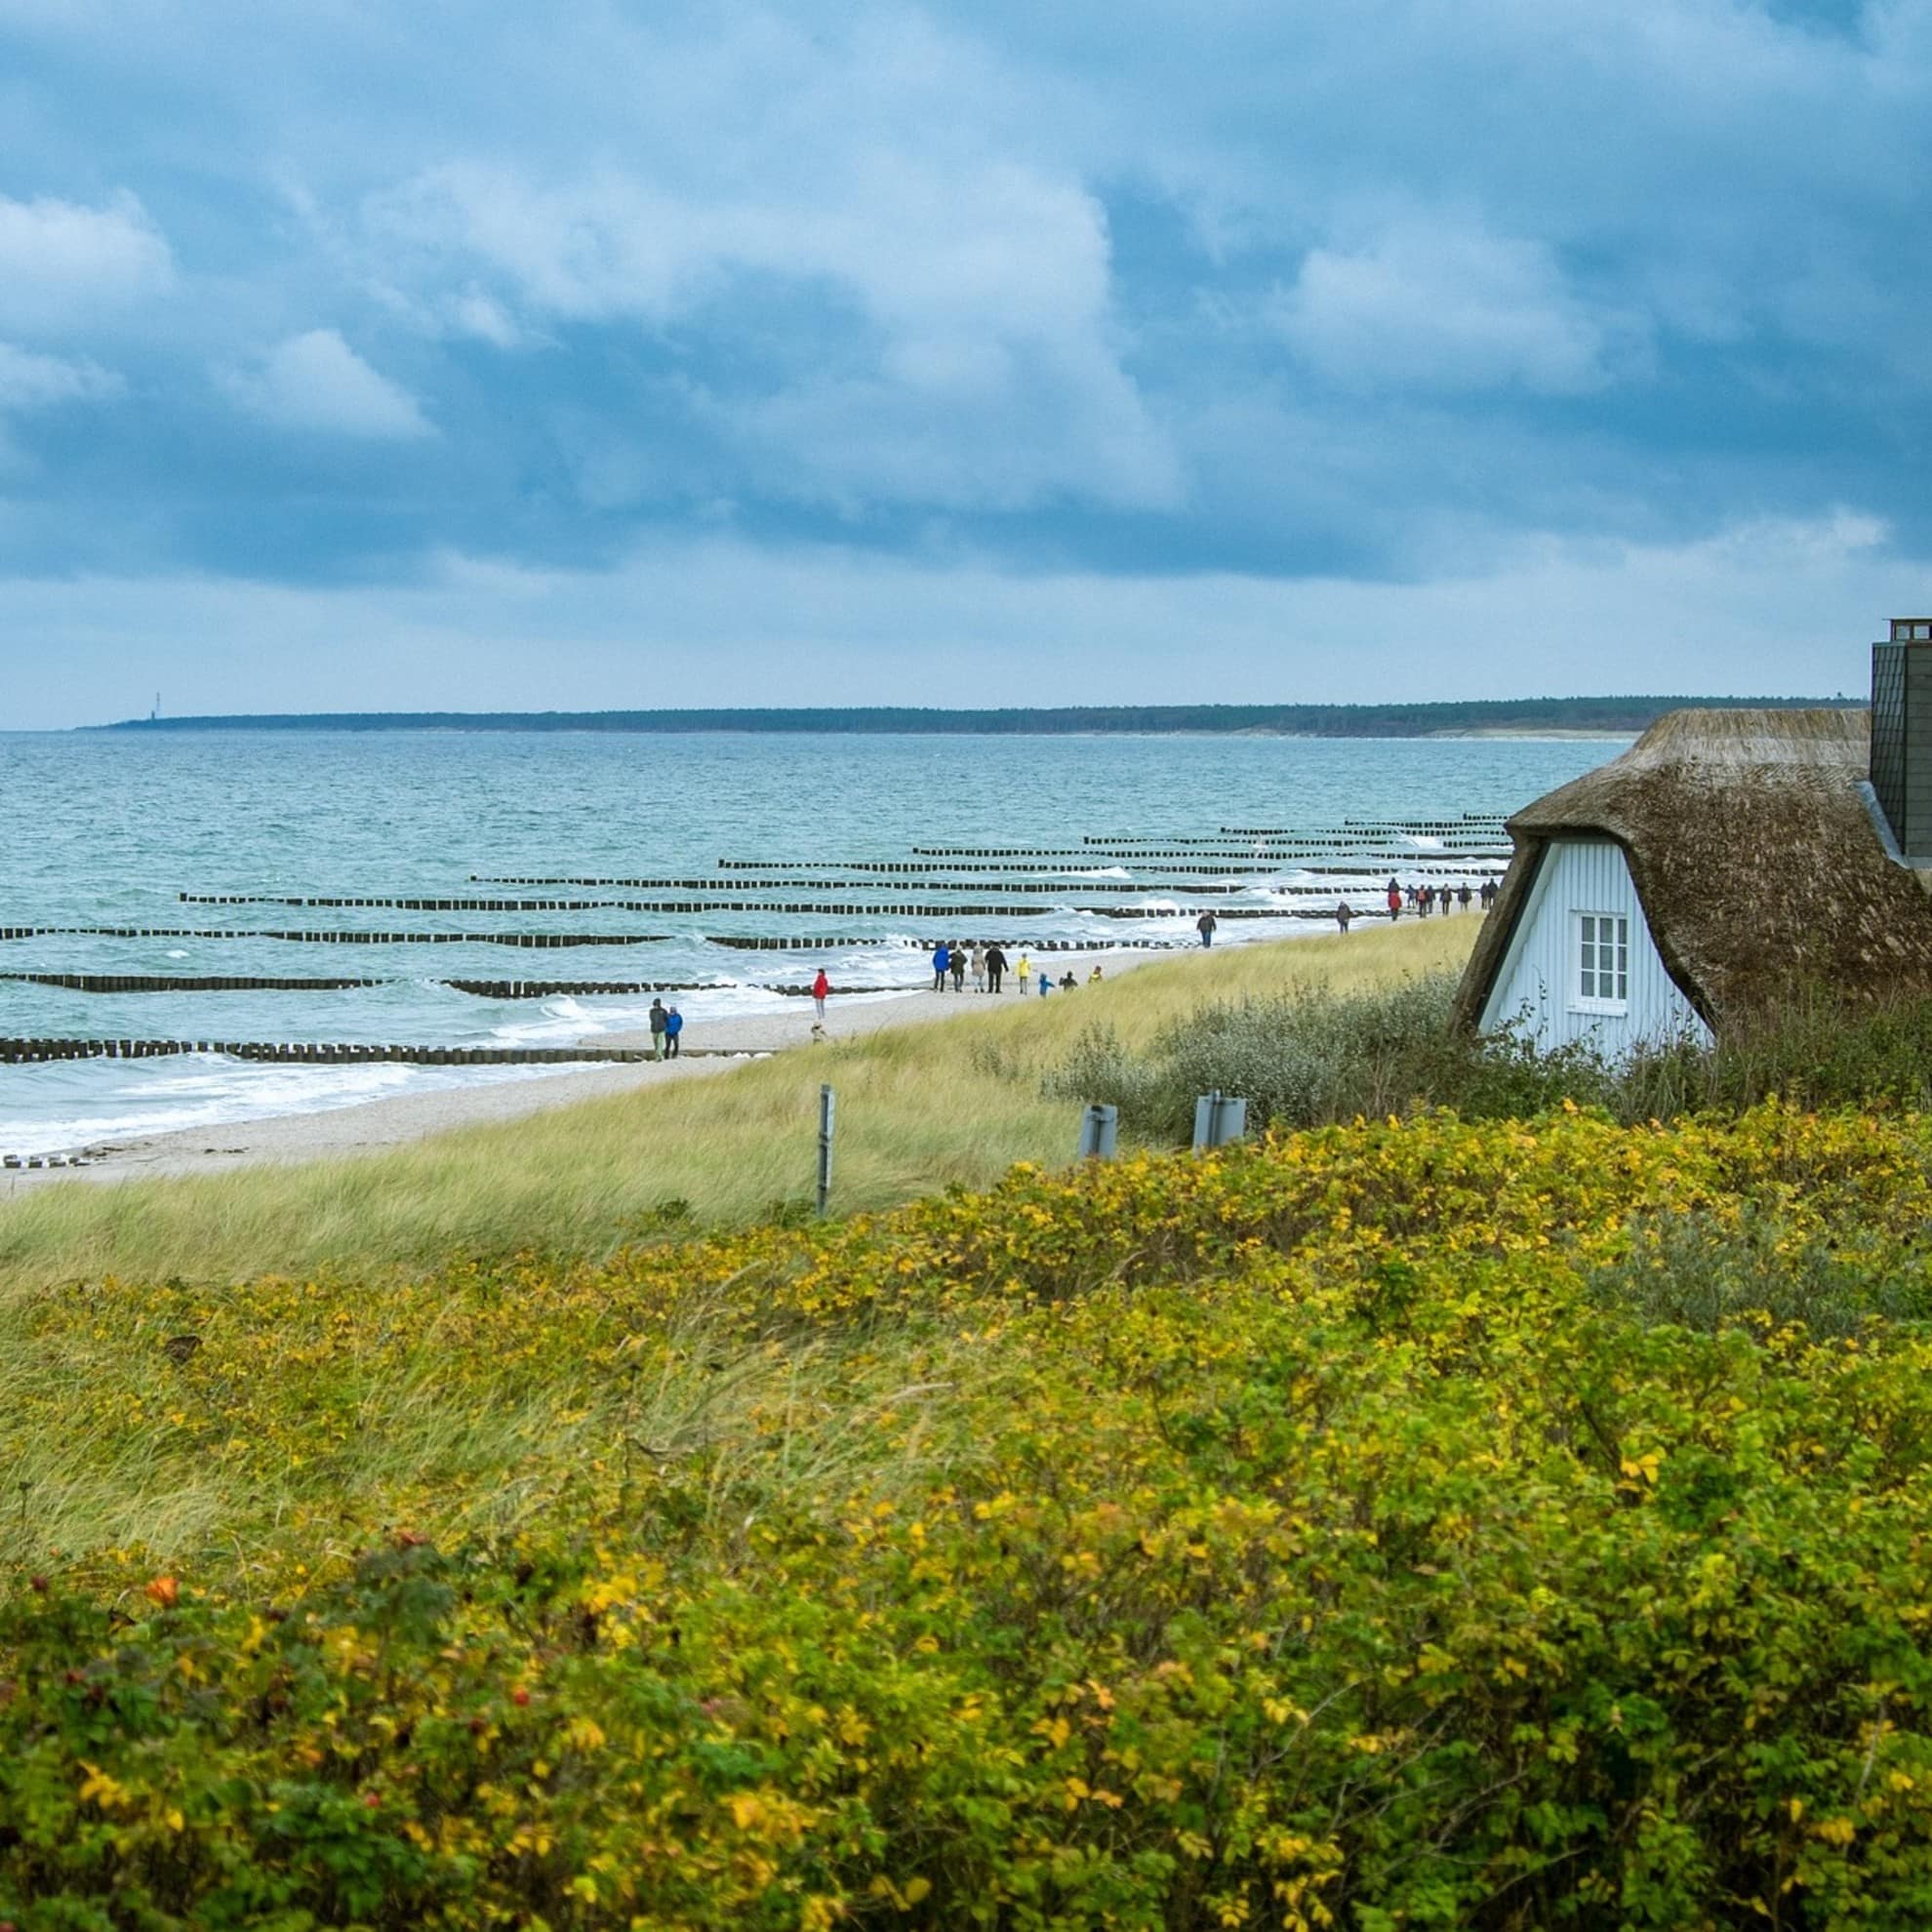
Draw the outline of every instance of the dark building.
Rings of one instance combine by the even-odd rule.
[[[1932,863],[1932,618],[1895,618],[1890,622],[1890,640],[1873,643],[1872,655],[1872,728],[1870,781],[1903,859],[1909,863]]]

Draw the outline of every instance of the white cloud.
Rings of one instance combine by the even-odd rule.
[[[1363,389],[1413,388],[1443,392],[1517,387],[1544,394],[1583,393],[1605,386],[1642,336],[1626,318],[1593,311],[1570,290],[1550,250],[1543,243],[1494,235],[1477,224],[1404,221],[1352,252],[1317,248],[1307,256],[1296,284],[1277,301],[1275,320],[1291,344],[1306,361],[1329,379]]]
[[[284,341],[254,369],[230,372],[223,380],[231,394],[250,411],[280,427],[375,440],[403,440],[434,433],[411,394],[365,363],[335,329],[316,329]]]
[[[1060,495],[1143,506],[1172,506],[1182,493],[1176,457],[1122,366],[1111,310],[1110,246],[1104,209],[1084,187],[1013,161],[926,156],[901,145],[800,162],[794,175],[675,188],[621,171],[546,183],[496,163],[443,165],[370,204],[373,231],[466,277],[478,271],[503,291],[501,302],[470,286],[458,316],[474,333],[509,345],[516,311],[577,322],[734,328],[754,311],[782,326],[785,303],[834,301],[857,313],[840,332],[841,367],[772,368],[756,401],[720,400],[717,413],[754,452],[773,452],[787,493],[1016,507]]]
[[[64,359],[26,351],[0,342],[0,411],[34,409],[70,401],[96,401],[118,395],[124,386],[119,376],[91,362]]]
[[[137,198],[123,192],[99,209],[60,199],[14,200],[0,194],[0,325],[25,333],[58,329],[152,299],[172,286],[175,271],[169,246]]]
[[[523,333],[502,303],[486,294],[471,289],[456,298],[450,306],[451,326],[456,333],[478,339],[502,349],[513,349],[523,342]]]

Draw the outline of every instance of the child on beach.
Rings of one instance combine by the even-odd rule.
[[[1028,982],[1031,968],[1028,956],[1022,951],[1017,960],[1016,971],[1019,993],[1024,998],[1028,990]]]

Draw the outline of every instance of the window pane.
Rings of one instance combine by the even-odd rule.
[[[1628,915],[1575,912],[1577,973],[1576,997],[1585,1002],[1626,1006],[1629,998],[1630,922]]]

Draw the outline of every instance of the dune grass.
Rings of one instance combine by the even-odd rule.
[[[595,1256],[669,1225],[736,1226],[810,1200],[819,1085],[833,1082],[839,1106],[834,1207],[843,1212],[878,1209],[951,1186],[985,1187],[1022,1158],[1058,1164],[1072,1155],[1079,1103],[1043,1097],[1042,1078],[1091,1024],[1112,1026],[1125,1045],[1146,1041],[1203,1003],[1321,985],[1345,991],[1460,963],[1479,926],[1469,916],[1159,960],[1078,995],[1022,1003],[782,1054],[713,1078],[670,1083],[509,1121],[463,1129],[379,1155],[240,1169],[217,1176],[39,1187],[0,1207],[0,1280],[20,1287],[115,1275],[210,1281],[325,1268],[394,1271],[441,1267],[453,1254]]]

